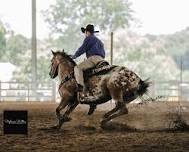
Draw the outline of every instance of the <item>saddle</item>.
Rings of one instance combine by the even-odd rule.
[[[88,69],[83,72],[84,76],[84,81],[86,82],[91,76],[96,75],[100,75],[105,74],[117,66],[111,65],[106,61],[104,60],[102,61],[101,61],[98,63],[97,64],[95,67]],[[88,115],[90,115],[94,112],[96,108],[96,104],[90,104],[90,109],[89,107]],[[87,90],[89,89],[87,86]]]
[[[112,69],[116,67],[117,66],[111,65],[106,61],[104,60],[102,61],[101,61],[98,63],[97,64],[95,67],[88,69],[84,71],[84,78],[86,79],[94,75],[101,75],[106,73]]]

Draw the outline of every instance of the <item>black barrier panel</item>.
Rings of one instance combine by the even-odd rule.
[[[3,124],[4,134],[27,134],[28,132],[28,112],[24,110],[6,110],[4,111],[3,120]]]

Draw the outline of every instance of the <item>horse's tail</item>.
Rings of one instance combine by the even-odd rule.
[[[144,80],[140,80],[139,85],[139,90],[138,88],[137,93],[139,96],[144,96],[142,95],[147,94],[148,90],[149,86],[150,88],[151,82],[150,83],[149,78],[147,79],[143,81]]]

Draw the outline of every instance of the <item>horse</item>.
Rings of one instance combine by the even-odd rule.
[[[139,97],[141,97],[145,94],[147,94],[150,83],[148,79],[143,81],[139,76],[127,68],[122,66],[113,66],[106,64],[99,68],[95,67],[84,72],[85,81],[85,85],[88,87],[86,97],[78,99],[78,85],[75,79],[74,74],[74,67],[77,65],[70,55],[63,51],[57,51],[55,52],[51,50],[53,56],[51,60],[51,66],[49,74],[52,79],[58,76],[60,81],[59,89],[58,89],[61,99],[60,103],[56,109],[56,115],[59,122],[54,128],[60,129],[63,123],[67,122],[71,120],[70,113],[80,104],[88,104],[90,107],[88,114],[92,114],[95,110],[97,105],[107,102],[112,99],[115,101],[115,107],[111,110],[104,114],[101,123],[102,124],[106,123],[111,120],[124,114],[128,114],[128,110],[126,106],[129,103]],[[63,115],[61,115],[61,111],[67,107],[67,108]],[[93,69],[93,73],[89,71]],[[98,71],[95,74],[94,70]]]

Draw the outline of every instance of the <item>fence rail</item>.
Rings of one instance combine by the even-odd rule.
[[[35,88],[33,88],[33,83],[31,82],[1,82],[0,80],[0,101],[56,101],[56,99],[58,99],[57,89],[56,88],[56,84],[54,81],[50,82],[38,82]],[[189,101],[189,82],[171,81],[158,81],[154,82],[153,83],[150,89],[150,93],[155,97],[160,96],[166,97],[166,100],[171,101],[176,101],[180,100]]]
[[[56,101],[56,83],[54,82],[38,82],[34,84],[36,84],[34,88],[33,82],[11,82],[13,81],[5,82],[1,82],[0,80],[0,101]]]
[[[181,81],[183,82],[179,81],[155,81],[157,82],[153,82],[152,88],[153,92],[153,95],[156,96],[163,96],[167,98],[167,100],[172,101],[176,101],[174,100],[179,101],[177,100],[185,101],[189,101],[189,82],[187,81]]]

